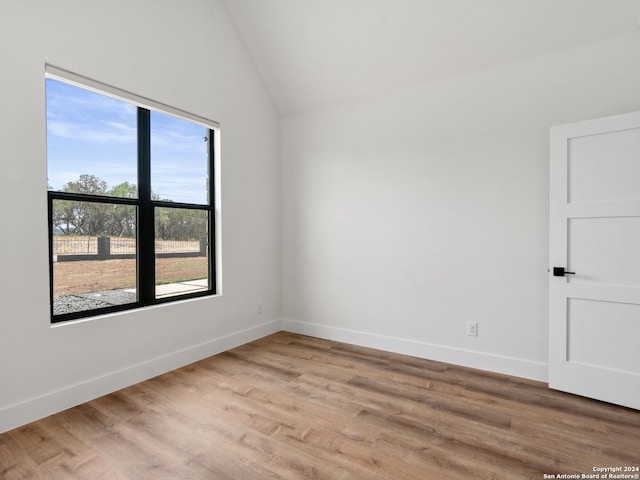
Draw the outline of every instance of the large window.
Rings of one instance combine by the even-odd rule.
[[[214,122],[54,69],[48,69],[46,77],[48,195],[52,321],[57,322],[186,298],[216,293],[214,164],[218,127]]]

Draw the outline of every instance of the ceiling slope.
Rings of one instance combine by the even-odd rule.
[[[232,19],[281,116],[301,112],[344,101],[522,59],[601,39],[637,29],[640,4],[639,0],[223,0]]]

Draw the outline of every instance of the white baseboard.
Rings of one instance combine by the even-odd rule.
[[[140,382],[249,342],[280,331],[280,320],[274,320],[254,327],[236,332],[181,350],[173,352],[151,360],[80,383],[73,385],[0,409],[0,433],[7,431],[126,387]]]
[[[380,335],[359,331],[311,323],[303,322],[284,318],[282,322],[282,330],[294,333],[302,334],[367,347],[438,361],[544,382],[548,382],[548,365],[543,363],[455,348],[442,346],[406,339]]]
[[[433,360],[546,382],[548,378],[548,367],[546,363],[537,362],[442,346],[400,338],[287,319],[270,321],[251,328],[236,332],[117,371],[80,383],[73,385],[0,409],[0,433],[4,432],[126,387],[282,330],[312,336]]]

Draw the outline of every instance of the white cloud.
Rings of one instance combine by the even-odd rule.
[[[113,121],[103,122],[104,128],[97,128],[93,125],[52,119],[47,122],[47,133],[61,138],[100,144],[114,143],[123,144],[136,144],[137,135],[135,127],[130,127],[125,124]]]

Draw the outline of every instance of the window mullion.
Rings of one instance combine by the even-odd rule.
[[[208,204],[209,208],[208,229],[208,242],[209,270],[209,287],[213,292],[217,291],[216,279],[217,275],[216,268],[217,263],[215,257],[216,253],[215,236],[215,197],[216,193],[215,190],[214,171],[216,148],[215,150],[216,140],[214,130],[208,129],[208,183]]]
[[[140,200],[138,215],[138,244],[137,248],[138,258],[138,287],[139,301],[143,304],[151,304],[155,299],[155,243],[154,220],[154,208],[151,197],[150,140],[150,111],[139,107],[137,111],[138,119],[138,195]]]

